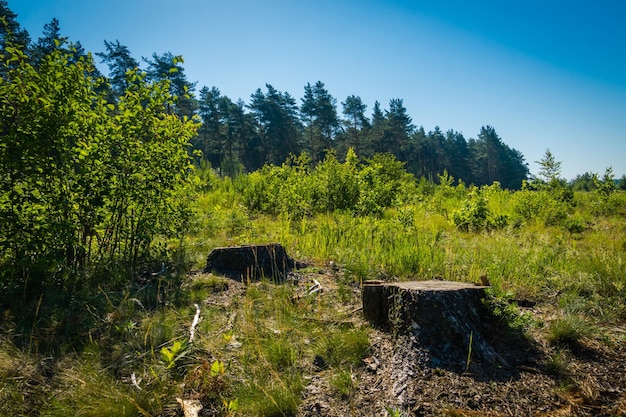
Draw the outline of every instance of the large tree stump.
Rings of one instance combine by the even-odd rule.
[[[428,350],[431,366],[451,369],[457,371],[467,371],[470,365],[493,368],[507,365],[506,361],[496,351],[492,343],[495,335],[500,333],[492,314],[482,301],[485,297],[485,287],[463,283],[432,280],[408,282],[386,283],[379,281],[365,281],[363,288],[363,312],[366,319],[375,325],[392,332],[396,335],[410,335],[415,339],[418,347]]]
[[[296,262],[288,256],[283,246],[279,244],[267,244],[265,245],[250,245],[214,248],[209,254],[207,258],[207,263],[204,271],[221,274],[242,282],[255,281],[264,278],[275,280],[282,280],[290,270],[296,266]]]

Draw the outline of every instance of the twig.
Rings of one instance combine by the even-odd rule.
[[[358,307],[354,309],[347,313],[349,315],[351,315],[357,312],[362,310],[364,308],[361,306],[359,307]]]
[[[136,387],[140,392],[142,389],[139,385],[139,384],[136,378],[135,372],[134,371],[131,375],[131,381],[132,385]]]
[[[323,289],[320,283],[315,279],[313,279],[314,283],[314,284],[309,290],[307,295],[309,296],[315,294],[315,293],[323,291]]]
[[[197,325],[198,325],[200,317],[200,308],[198,304],[194,304],[196,311],[193,322],[192,323],[190,328],[190,332],[189,343],[192,343],[195,336],[195,330]]]

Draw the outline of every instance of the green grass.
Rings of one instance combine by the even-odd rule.
[[[593,329],[586,321],[577,315],[566,315],[555,320],[548,325],[548,329],[547,340],[552,344],[558,346],[576,347],[584,337],[588,337],[592,335]]]
[[[332,261],[341,269],[333,288],[316,297],[297,297],[310,283],[291,284],[255,283],[232,293],[234,283],[210,275],[182,276],[170,275],[114,293],[104,291],[65,304],[51,292],[28,307],[30,321],[14,311],[3,311],[0,342],[0,415],[43,415],[122,416],[161,415],[178,409],[176,397],[195,398],[226,416],[224,404],[237,399],[238,415],[296,416],[306,380],[316,357],[323,358],[331,386],[339,396],[348,396],[358,386],[352,371],[360,367],[370,348],[370,328],[352,323],[344,306],[359,304],[357,287],[365,279],[405,280],[438,278],[476,283],[486,273],[492,285],[493,306],[516,329],[543,336],[561,352],[587,338],[598,338],[603,329],[626,323],[626,221],[626,193],[611,196],[612,211],[600,210],[594,194],[575,194],[574,206],[549,207],[550,222],[540,213],[521,217],[515,208],[523,198],[539,198],[492,188],[486,191],[489,213],[510,219],[505,227],[464,232],[452,223],[453,214],[461,208],[469,190],[462,188],[433,189],[432,193],[404,196],[403,201],[377,215],[364,216],[346,211],[309,216],[271,215],[252,211],[244,206],[241,191],[246,182],[212,179],[215,183],[196,200],[196,220],[178,251],[184,263],[201,270],[212,247],[237,244],[281,242],[293,258],[311,263],[306,272],[323,271],[322,265]],[[194,343],[185,347],[185,354],[169,364],[160,352],[188,339],[196,302],[202,309]],[[559,318],[544,325],[516,308],[517,300],[530,300],[553,310]],[[557,353],[547,367],[555,374],[563,373],[562,353]],[[572,221],[554,222],[554,210],[558,210]],[[212,369],[216,362],[224,365],[216,374]],[[133,374],[141,390],[131,383]],[[169,243],[175,249],[181,240]],[[204,302],[218,296],[219,302]]]

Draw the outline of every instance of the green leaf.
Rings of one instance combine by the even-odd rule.
[[[174,364],[174,354],[169,348],[163,347],[160,352],[163,360],[166,364],[168,368],[171,368]]]
[[[211,377],[217,377],[224,374],[225,372],[224,362],[217,360],[212,363],[211,367],[210,372]]]

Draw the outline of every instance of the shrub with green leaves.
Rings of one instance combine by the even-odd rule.
[[[307,154],[303,154],[299,157],[292,156],[280,166],[266,165],[260,170],[251,174],[242,191],[244,204],[251,210],[274,215],[285,214],[298,218],[311,212],[311,205],[310,188],[307,180],[309,160]]]
[[[355,153],[350,149],[347,154],[345,162],[340,163],[333,152],[329,152],[324,160],[310,170],[310,160],[305,153],[298,157],[292,156],[281,166],[267,165],[260,170],[249,175],[242,190],[244,203],[250,210],[275,215],[281,214],[296,219],[320,213],[331,213],[335,211],[349,211],[364,215],[372,214],[380,216],[386,208],[392,207],[403,194],[408,194],[408,189],[415,189],[414,177],[404,169],[404,164],[388,154],[377,154],[372,159],[360,163]]]
[[[522,189],[514,194],[513,212],[523,221],[537,221],[547,226],[555,226],[564,225],[569,215],[573,211],[574,201],[573,196],[568,189],[544,189],[534,190],[526,185]]]
[[[335,154],[331,152],[327,154],[325,159],[316,167],[309,178],[313,211],[317,213],[325,213],[332,212],[336,210],[353,210],[359,199],[360,192],[357,174],[357,161],[356,154],[350,148],[345,163],[340,163],[336,158]]]
[[[489,208],[487,195],[500,191],[499,184],[495,183],[491,186],[485,186],[480,188],[475,188],[470,191],[460,210],[454,213],[452,221],[456,227],[460,230],[468,232],[479,232],[484,230],[501,229],[506,227],[510,221],[506,214],[494,214]]]
[[[43,58],[36,68],[21,48],[9,44],[0,58],[4,76],[0,83],[0,117],[4,123],[0,143],[0,225],[3,231],[0,239],[3,294],[28,293],[28,289],[40,290],[53,284],[71,292],[84,284],[84,279],[94,268],[104,272],[119,263],[132,272],[138,268],[142,260],[150,256],[160,238],[177,236],[184,229],[190,214],[187,195],[192,191],[194,173],[187,147],[198,126],[194,120],[183,120],[168,111],[168,105],[176,100],[170,94],[167,82],[153,83],[147,81],[144,74],[133,72],[128,73],[128,88],[116,104],[108,103],[103,92],[103,80],[96,78],[92,60],[89,56],[76,59],[59,48]]]

